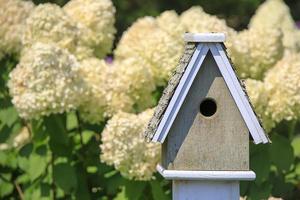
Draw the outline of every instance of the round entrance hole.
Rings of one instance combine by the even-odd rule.
[[[207,117],[211,117],[212,116],[216,113],[217,109],[217,105],[214,99],[210,98],[206,98],[201,102],[200,107],[200,112],[203,116]]]

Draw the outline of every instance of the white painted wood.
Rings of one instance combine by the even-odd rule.
[[[225,181],[232,181],[236,180],[237,181],[242,180],[246,181],[253,180],[256,178],[256,174],[252,171],[194,171],[174,170],[167,170],[160,165],[157,165],[157,170],[165,179],[170,180],[204,180]]]
[[[209,48],[212,53],[224,79],[240,111],[252,137],[253,137],[255,144],[264,143],[268,143],[269,141],[254,112],[252,109],[244,91],[243,91],[230,63],[222,47],[220,44],[208,44]]]
[[[224,33],[185,33],[183,37],[185,42],[224,42],[226,41],[226,37]]]
[[[192,57],[190,62],[187,67],[185,72],[180,81],[168,106],[163,117],[153,138],[152,139],[153,142],[158,142],[163,143],[180,108],[197,74],[208,51],[208,46],[205,44],[199,44],[196,49]]]
[[[175,180],[177,181],[173,181],[173,189],[172,193],[173,197],[172,199],[175,200],[239,200],[240,196],[239,191],[239,182],[237,181],[183,181]]]

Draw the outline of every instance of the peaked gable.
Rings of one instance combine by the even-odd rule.
[[[161,164],[165,169],[188,170],[249,170],[249,131],[242,117],[214,59],[211,52],[209,50],[203,62],[203,66],[199,70],[188,92],[180,109],[179,110],[167,136],[162,146],[162,160]],[[203,109],[202,105],[208,102],[212,104],[207,104]]]
[[[221,73],[230,92],[253,139],[255,144],[269,142],[269,138],[265,133],[258,118],[257,117],[252,107],[248,97],[246,91],[239,80],[227,56],[224,46],[221,42],[223,42],[224,38],[219,36],[225,34],[186,34],[185,38],[196,43],[187,43],[188,46],[192,44],[196,45],[196,49],[194,51],[192,57],[189,53],[189,56],[185,57],[186,51],[190,52],[187,47],[183,56],[180,63],[184,63],[179,66],[170,80],[156,109],[153,117],[150,121],[145,132],[147,138],[152,141],[163,143],[168,134],[173,123],[194,80],[202,65],[204,60],[207,55],[208,51],[210,51]],[[197,43],[199,41],[202,43]]]

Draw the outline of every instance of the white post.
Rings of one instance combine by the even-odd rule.
[[[208,181],[190,180],[186,181],[182,180],[174,180],[173,183],[173,200],[239,200],[240,196],[239,191],[239,182],[237,181]]]

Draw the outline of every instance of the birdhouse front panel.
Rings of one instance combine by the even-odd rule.
[[[148,141],[162,143],[162,159],[161,163],[158,167],[164,176],[174,175],[174,177],[183,175],[188,178],[195,175],[193,172],[199,171],[199,177],[203,172],[212,171],[240,171],[244,172],[249,171],[249,136],[251,135],[255,144],[264,143],[269,143],[270,141],[252,107],[243,84],[238,78],[232,65],[226,53],[226,48],[224,45],[225,35],[221,33],[186,33],[184,36],[186,43],[185,49],[178,65],[168,83],[156,108],[153,116],[149,122],[145,132],[145,136]],[[185,173],[178,173],[183,170]]]
[[[198,72],[178,113],[162,146],[162,166],[167,169],[174,170],[249,170],[249,131],[217,65],[210,51],[209,51],[206,56],[199,71]]]

